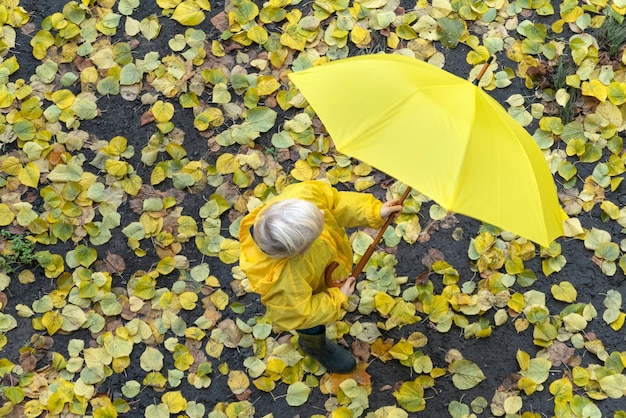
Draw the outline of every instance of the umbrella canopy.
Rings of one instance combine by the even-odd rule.
[[[557,237],[563,235],[563,222],[567,217],[558,203],[555,184],[542,152],[528,132],[513,119],[499,103],[481,89],[465,80],[422,61],[404,56],[379,54],[359,56],[331,62],[289,75],[322,121],[339,151],[374,166],[424,194],[448,210],[478,219],[546,246]]]

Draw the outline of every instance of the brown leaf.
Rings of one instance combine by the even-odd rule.
[[[288,161],[290,158],[291,157],[289,149],[286,149],[283,148],[276,150],[276,157],[277,161],[281,162]]]
[[[248,399],[252,392],[251,392],[250,388],[248,388],[244,390],[244,392],[235,395],[238,400],[240,401],[244,401]]]
[[[454,214],[448,214],[445,218],[440,221],[440,224],[442,228],[447,229],[451,228],[457,224],[460,223]]]
[[[204,362],[207,362],[207,357],[204,352],[196,347],[192,346],[196,343],[201,343],[197,341],[189,340],[184,344],[189,349],[190,353],[194,359],[194,363],[190,366],[189,373],[196,373],[197,371],[198,365]]]
[[[220,12],[210,19],[211,22],[216,29],[222,32],[223,32],[229,29],[229,22],[228,15],[224,12]]]
[[[229,348],[236,348],[243,335],[242,331],[239,329],[234,321],[230,319],[225,319],[219,323],[217,327],[229,338],[224,343],[224,345]]]
[[[121,317],[126,320],[129,321],[135,318],[137,314],[131,310],[130,303],[126,303],[122,305],[122,311],[120,314]]]
[[[32,336],[31,337],[30,341],[33,347],[39,350],[48,350],[52,348],[54,344],[54,341],[52,337],[36,334]]]
[[[591,257],[591,261],[599,267],[602,267],[603,261],[603,259],[594,255],[594,256]]]
[[[34,22],[30,22],[25,24],[20,28],[20,30],[23,34],[28,35],[37,30],[37,28]]]
[[[235,296],[240,297],[244,296],[247,293],[242,285],[240,280],[232,280],[230,283],[231,290],[234,292]]]
[[[25,351],[20,354],[19,363],[25,372],[30,372],[36,369],[37,359],[36,357],[32,351]]]
[[[269,97],[267,97],[264,102],[264,105],[270,108],[275,108],[277,105],[277,101],[275,97],[271,96]]]
[[[86,59],[80,56],[77,56],[74,60],[73,62],[77,69],[82,72],[85,68],[93,67],[93,63],[90,59]]]
[[[434,248],[430,248],[432,249],[429,249],[428,253],[421,261],[424,266],[430,269],[431,269],[434,263],[438,261],[442,261],[444,260],[444,256],[442,252]]]
[[[419,274],[416,278],[415,281],[417,285],[425,286],[428,281],[428,278],[431,271],[432,270],[425,270]]]
[[[574,355],[575,349],[566,345],[562,341],[555,340],[552,344],[547,350],[549,356],[549,360],[552,362],[553,366],[557,367],[564,363],[569,365],[570,358]]]
[[[126,268],[124,259],[120,256],[107,251],[107,254],[105,258],[106,271],[112,274],[121,274]]]
[[[370,356],[370,347],[368,343],[359,340],[355,340],[352,344],[352,352],[355,357],[363,363],[368,363]]]
[[[147,111],[143,113],[140,119],[140,126],[144,126],[155,121],[156,120],[151,110],[147,110]]]
[[[497,390],[500,392],[506,392],[511,390],[515,391],[518,390],[518,382],[521,378],[522,376],[516,373],[514,373],[507,376]]]

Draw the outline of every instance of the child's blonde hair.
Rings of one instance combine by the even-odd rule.
[[[324,216],[321,210],[311,202],[295,198],[291,198],[272,203],[261,211],[254,225],[253,239],[262,251],[269,256],[276,258],[290,257],[300,254],[305,251],[322,232],[324,224]]]

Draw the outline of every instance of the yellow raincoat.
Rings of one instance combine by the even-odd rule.
[[[239,235],[241,246],[240,266],[249,279],[252,289],[260,295],[270,320],[283,330],[307,329],[319,325],[326,325],[341,318],[347,305],[347,297],[337,288],[328,288],[325,283],[324,272],[327,266],[333,261],[340,263],[333,273],[333,279],[338,280],[349,276],[352,268],[353,254],[344,227],[368,226],[379,229],[385,223],[380,214],[381,202],[372,195],[354,192],[341,192],[321,181],[308,181],[287,186],[272,202],[289,198],[297,198],[310,201],[324,211],[325,226],[322,233],[305,253],[289,258],[273,258],[264,254],[254,242],[250,230],[259,212],[265,205],[255,208],[242,220]]]

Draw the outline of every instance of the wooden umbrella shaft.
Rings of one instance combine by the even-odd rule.
[[[358,277],[361,273],[364,267],[371,257],[378,244],[381,240],[387,228],[396,217],[397,213],[394,213],[388,217],[385,223],[377,235],[372,243],[367,249],[351,273],[351,277]],[[401,197],[398,204],[401,205],[404,201],[410,192],[412,188],[407,186],[406,190]]]
[[[479,82],[490,65],[494,58],[494,56],[490,56],[486,63],[484,64],[476,78],[473,82],[474,85],[478,86]]]

